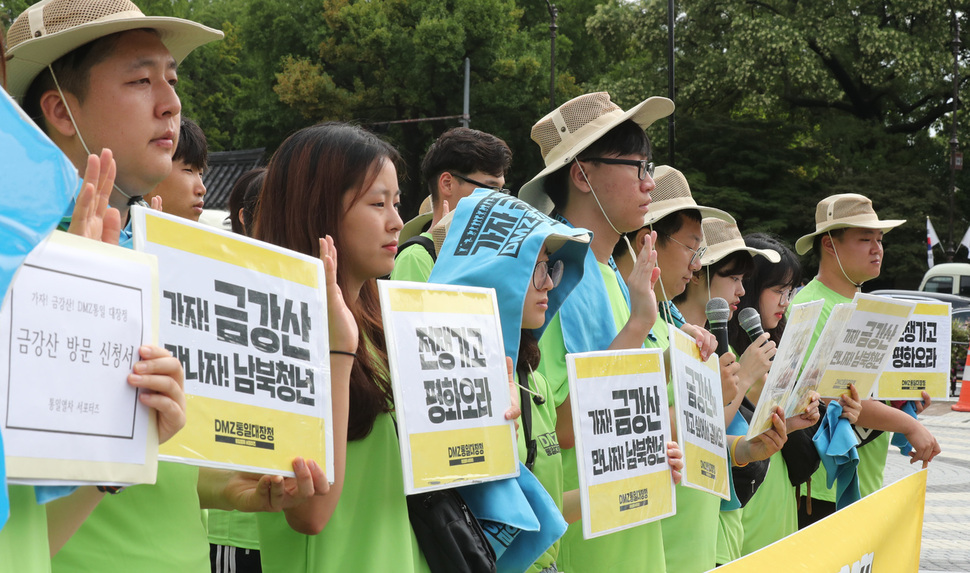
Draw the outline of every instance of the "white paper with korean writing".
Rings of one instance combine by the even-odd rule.
[[[683,474],[682,485],[712,493],[724,499],[730,499],[729,465],[727,457],[723,405],[718,356],[713,354],[703,363],[694,339],[676,328],[670,328],[670,344],[669,349],[678,441],[684,453],[685,468]]]
[[[837,398],[848,391],[848,384],[854,384],[861,399],[869,397],[879,376],[892,356],[893,351],[915,307],[914,303],[902,300],[857,293],[853,300],[855,307],[844,329],[840,332],[836,343],[819,382],[818,391],[822,398]]]
[[[921,400],[923,391],[927,391],[932,399],[948,399],[951,355],[951,304],[944,302],[917,302],[915,311],[908,322],[874,391],[874,397],[887,400]]]
[[[812,351],[802,369],[795,387],[794,393],[804,397],[810,392],[817,389],[823,374],[834,352],[835,347],[845,329],[849,319],[855,309],[855,303],[841,303],[834,306],[827,319]],[[807,404],[801,404],[803,412]]]
[[[638,349],[569,354],[566,358],[580,488],[580,495],[584,538],[588,539],[654,521],[675,513],[675,492],[666,455],[666,443],[671,437],[666,381],[661,349]]]
[[[502,333],[494,289],[397,281],[378,281],[404,473],[405,490],[407,494],[448,488],[475,482],[489,481],[519,475],[513,422],[503,418],[511,403]]]
[[[126,382],[134,363],[139,360],[138,347],[155,342],[157,317],[157,269],[155,257],[55,231],[50,238],[33,250],[17,274],[0,313],[0,405],[8,478],[15,483],[103,484],[155,483],[158,439],[154,413],[138,401],[137,390]]]
[[[802,397],[795,394],[795,382],[825,301],[819,300],[792,306],[784,332],[761,392],[746,435],[749,440],[771,429],[771,416],[776,406],[780,406],[786,411],[795,409],[795,404],[801,401]]]
[[[177,435],[160,447],[161,458],[201,466],[293,476],[292,459],[299,456],[317,461],[331,480],[333,473],[331,399],[325,285],[322,261],[302,254],[152,210],[132,208],[135,248],[159,256],[161,302],[160,341],[184,365],[188,423]]]

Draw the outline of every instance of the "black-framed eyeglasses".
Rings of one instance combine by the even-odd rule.
[[[696,249],[694,249],[687,245],[673,238],[671,235],[664,233],[665,236],[672,241],[684,247],[693,253],[693,255],[688,266],[693,266],[700,261],[700,260],[707,251],[707,246],[701,246]]]
[[[648,174],[653,177],[655,169],[655,164],[647,160],[620,159],[616,158],[587,158],[583,161],[589,161],[598,162],[611,165],[623,165],[636,166],[638,170],[637,175],[640,180],[645,180]]]
[[[547,277],[551,279],[554,289],[560,282],[563,275],[564,264],[562,260],[557,260],[554,262],[546,260],[537,262],[532,276],[533,284],[537,290],[542,290],[545,284]]]
[[[486,189],[506,194],[510,194],[510,190],[497,186],[493,186],[482,183],[474,180],[465,176],[455,173],[451,173],[452,176],[457,178],[467,183],[474,185],[478,188]]]

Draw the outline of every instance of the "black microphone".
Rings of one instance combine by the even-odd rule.
[[[761,319],[757,310],[752,307],[745,307],[738,312],[738,322],[741,327],[748,335],[751,342],[753,342],[764,333],[761,323]]]
[[[721,356],[729,352],[727,324],[730,314],[730,309],[726,300],[722,298],[717,297],[709,300],[705,309],[705,313],[710,326],[710,331],[715,337],[717,341],[716,353]]]

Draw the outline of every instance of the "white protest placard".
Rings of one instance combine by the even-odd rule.
[[[812,391],[817,390],[823,374],[833,355],[835,347],[844,331],[855,308],[855,303],[841,303],[834,306],[812,351],[805,363],[797,382],[793,393],[802,396],[806,396]],[[805,411],[807,403],[797,404],[791,415],[796,415]],[[790,415],[786,410],[786,416]]]
[[[684,466],[682,485],[709,492],[724,499],[730,499],[729,465],[727,457],[723,402],[718,356],[713,353],[705,363],[701,361],[699,351],[694,340],[677,328],[671,328],[669,348],[676,417],[677,440],[684,452]]]
[[[839,332],[831,357],[823,371],[818,387],[819,394],[824,398],[837,398],[848,391],[849,383],[854,384],[861,399],[869,397],[882,371],[892,356],[893,351],[915,307],[913,302],[857,293],[853,300],[855,307],[844,329]]]
[[[513,421],[504,420],[504,413],[512,404],[499,314],[494,289],[397,281],[378,281],[404,473],[405,493],[410,494],[517,476],[519,471]]]
[[[157,269],[155,257],[56,231],[31,252],[14,279],[0,315],[0,414],[8,476],[13,483],[107,484],[155,483],[158,439],[153,412],[138,401],[138,391],[126,381],[139,357],[138,347],[155,342],[157,318]]]
[[[135,248],[158,256],[161,294],[160,341],[184,365],[188,423],[177,435],[159,448],[163,459],[202,466],[293,476],[292,459],[299,456],[317,461],[332,480],[333,472],[331,399],[325,279],[321,260],[265,243],[155,211],[134,207],[132,212]]]
[[[793,411],[800,397],[794,393],[796,378],[806,353],[823,306],[824,301],[818,300],[793,306],[789,314],[783,337],[779,344],[770,369],[764,384],[746,436],[749,440],[771,429],[771,416],[776,406],[781,406],[786,412],[786,418],[789,411]]]
[[[662,352],[659,348],[570,354],[566,358],[578,466],[584,540],[597,537],[660,519],[675,513],[675,492],[666,455],[666,444],[671,434]]]
[[[951,305],[945,302],[917,302],[915,311],[908,322],[874,391],[874,397],[887,400],[921,400],[923,391],[927,391],[932,399],[948,399],[951,355]]]

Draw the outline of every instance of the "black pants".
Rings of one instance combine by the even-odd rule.
[[[261,573],[260,552],[256,550],[252,550],[230,546],[210,544],[210,563],[212,573]]]
[[[801,496],[799,500],[798,513],[798,528],[802,529],[836,512],[836,503],[817,499],[811,499],[811,514],[808,513],[808,505],[809,499],[805,496]]]

